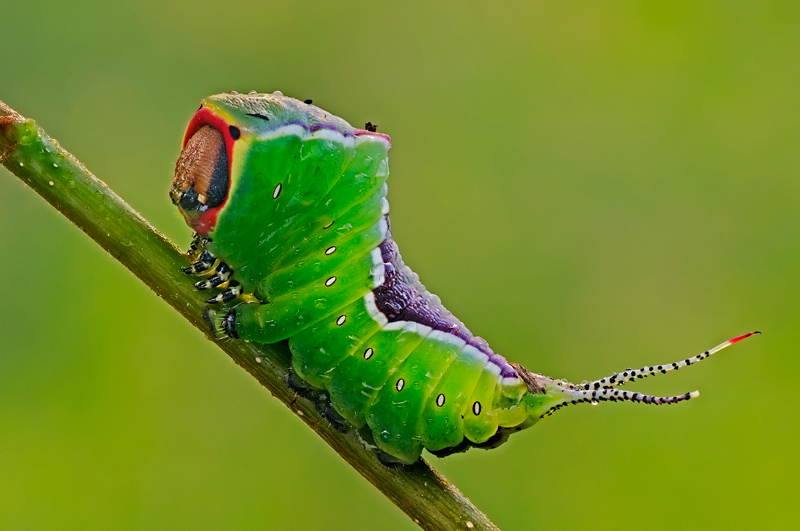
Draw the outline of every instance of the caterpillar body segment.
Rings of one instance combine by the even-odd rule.
[[[279,94],[229,94],[208,97],[189,123],[170,195],[189,226],[196,231],[190,250],[192,264],[183,271],[200,277],[196,288],[216,290],[203,317],[218,336],[267,343],[288,340],[294,374],[306,385],[326,395],[331,403],[323,411],[330,419],[368,429],[387,462],[407,464],[417,461],[424,447],[436,455],[447,455],[473,447],[491,448],[503,443],[511,433],[527,428],[566,404],[617,400],[667,405],[695,397],[696,393],[667,397],[655,397],[617,388],[625,382],[692,364],[745,337],[741,336],[701,354],[672,364],[627,371],[579,385],[533,373],[499,355],[442,306],[403,262],[389,230],[387,192],[389,137],[370,128],[358,129],[317,107]]]

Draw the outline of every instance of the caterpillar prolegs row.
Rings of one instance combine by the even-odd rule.
[[[475,447],[493,447],[505,441],[509,434],[527,428],[567,404],[626,401],[669,405],[696,397],[698,392],[669,397],[656,397],[619,389],[624,383],[693,364],[756,332],[736,337],[698,355],[672,363],[627,370],[593,382],[575,384],[534,373],[492,351],[486,341],[474,335],[433,296],[403,262],[389,230],[387,191],[389,137],[370,128],[359,129],[315,106],[277,93],[221,94],[206,98],[188,125],[170,196],[196,235],[189,252],[194,262],[185,272],[201,276],[196,288],[219,290],[209,300],[205,316],[215,335],[263,343],[288,340],[293,370],[302,385],[325,392],[337,417],[358,428],[368,426],[385,462],[409,464],[417,461],[423,448],[439,456]]]

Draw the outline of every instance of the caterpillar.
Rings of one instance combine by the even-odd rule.
[[[195,234],[189,253],[192,264],[183,271],[198,276],[197,290],[215,289],[203,316],[216,336],[267,344],[287,340],[292,356],[292,384],[298,391],[311,390],[328,399],[330,419],[370,430],[384,464],[413,464],[424,449],[440,457],[475,447],[492,448],[506,441],[510,434],[528,428],[565,405],[606,401],[627,401],[651,404],[673,404],[699,396],[697,392],[661,398],[619,389],[627,382],[691,365],[757,332],[736,337],[700,354],[673,363],[626,370],[595,381],[576,384],[534,373],[498,354],[441,305],[403,262],[390,233],[387,196],[389,137],[370,124],[361,130],[312,104],[275,93],[228,93],[205,98],[187,127],[169,196]]]

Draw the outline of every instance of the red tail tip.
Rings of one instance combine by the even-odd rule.
[[[731,345],[732,344],[742,340],[756,334],[760,334],[762,332],[758,331],[754,331],[732,339],[730,341]]]

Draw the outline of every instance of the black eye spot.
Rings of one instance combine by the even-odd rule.
[[[310,104],[309,105],[313,103],[313,100],[311,99],[308,99],[304,100],[305,105],[306,104]]]
[[[233,126],[229,126],[229,132],[231,136],[234,140],[238,140],[239,139],[241,135],[240,131],[237,127]]]

